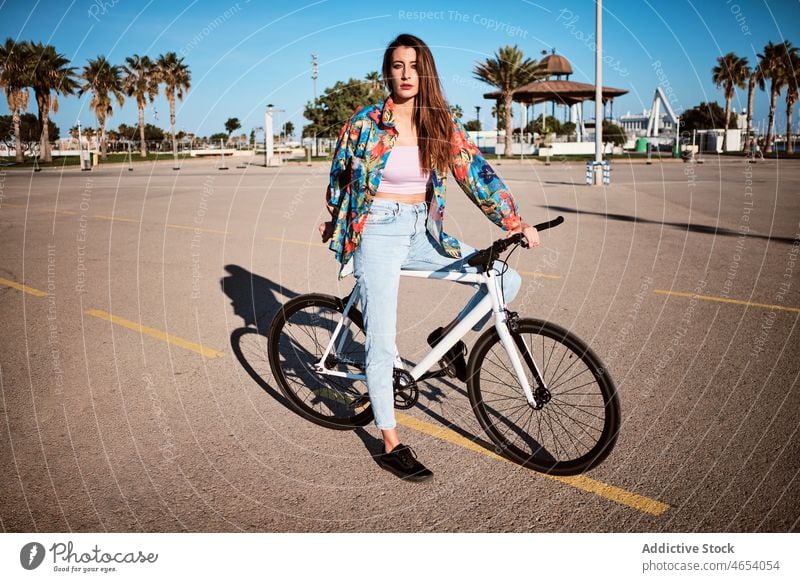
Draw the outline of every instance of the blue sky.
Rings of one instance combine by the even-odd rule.
[[[541,51],[554,48],[572,62],[575,81],[594,83],[594,3],[590,0],[541,0],[356,2],[345,0],[134,1],[130,0],[0,0],[0,37],[51,43],[80,69],[88,59],[102,54],[117,65],[134,53],[154,57],[171,50],[183,55],[192,72],[192,88],[178,109],[177,128],[205,135],[223,130],[225,119],[238,116],[245,132],[263,124],[263,111],[268,102],[285,111],[276,121],[291,120],[298,128],[306,123],[302,116],[303,105],[312,98],[311,52],[319,54],[318,94],[338,81],[379,69],[384,48],[398,33],[409,32],[422,38],[432,48],[449,103],[461,105],[465,119],[473,119],[478,104],[486,126],[493,103],[481,97],[492,88],[472,78],[473,64],[493,55],[500,46],[517,44],[528,57],[541,58]],[[614,102],[614,116],[649,108],[656,85],[668,84],[667,95],[677,113],[704,101],[724,102],[722,93],[711,81],[711,69],[720,55],[733,51],[753,63],[768,40],[777,43],[787,39],[800,46],[800,0],[604,0],[603,46],[606,63],[602,84],[630,91]],[[88,109],[89,95],[81,99],[74,96],[60,99],[60,111],[52,117],[64,132],[80,118],[83,125],[96,126],[96,119]],[[164,128],[169,126],[168,106],[162,95],[146,112],[146,121]],[[129,99],[122,108],[116,108],[108,127],[137,123],[136,103]],[[757,91],[755,122],[767,118],[768,95]],[[777,118],[779,132],[785,125],[785,102],[780,99]],[[746,106],[746,91],[739,91],[732,105],[738,110]],[[593,116],[593,105],[586,104],[586,118]],[[0,113],[9,113],[4,98]]]

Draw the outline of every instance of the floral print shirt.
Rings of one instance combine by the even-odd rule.
[[[326,198],[329,206],[333,208],[334,230],[330,246],[341,266],[340,279],[352,272],[351,258],[359,243],[374,196],[379,190],[382,173],[398,134],[394,124],[393,103],[390,96],[382,103],[359,108],[341,130],[334,152]],[[510,192],[483,157],[477,147],[470,141],[460,120],[453,115],[454,127],[451,146],[452,160],[449,168],[459,186],[493,223],[506,230],[512,230],[521,224],[518,209]],[[429,183],[429,204],[427,230],[447,254],[455,258],[460,258],[460,242],[442,231],[445,207],[446,173],[433,169]]]

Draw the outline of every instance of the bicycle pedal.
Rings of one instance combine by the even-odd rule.
[[[438,361],[441,369],[447,377],[454,378],[456,377],[456,374],[453,365],[446,362],[444,358]]]

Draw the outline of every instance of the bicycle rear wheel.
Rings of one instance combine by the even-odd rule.
[[[489,330],[478,339],[468,366],[468,391],[471,403],[481,426],[504,454],[521,464],[539,471],[557,475],[571,475],[583,472],[599,464],[613,448],[620,426],[620,405],[615,385],[599,358],[580,338],[558,325],[536,319],[519,319],[517,331],[512,333],[518,346],[521,340],[538,367],[551,398],[538,411],[529,405],[514,373],[510,359],[495,329]],[[538,386],[531,368],[520,353],[529,384],[535,393]]]
[[[280,309],[273,320],[268,334],[269,342],[268,352],[271,370],[281,390],[301,416],[324,427],[336,429],[350,429],[369,424],[373,418],[365,381],[318,373],[314,368],[324,354],[344,310],[345,304],[340,298],[321,294],[307,294],[292,299]],[[326,360],[326,369],[364,375],[365,367],[364,333],[361,313],[352,307],[348,315],[349,323],[340,330],[334,346]]]

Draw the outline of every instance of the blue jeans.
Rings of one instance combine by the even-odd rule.
[[[372,204],[361,239],[354,256],[354,274],[361,286],[360,298],[366,334],[365,348],[367,385],[376,425],[379,429],[390,429],[396,426],[394,410],[393,373],[396,351],[396,328],[398,291],[401,270],[449,271],[476,273],[477,269],[466,264],[466,258],[476,250],[461,242],[462,259],[455,259],[445,254],[426,230],[427,203],[407,204],[376,198]],[[510,302],[521,288],[521,279],[517,272],[510,268],[503,274],[503,289],[506,302]],[[461,311],[459,318],[470,310],[487,295],[486,286],[465,283],[480,288]],[[491,312],[475,326],[477,332],[491,316]]]

